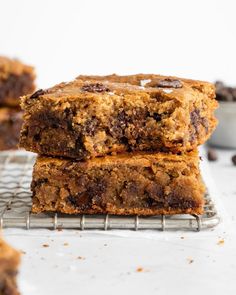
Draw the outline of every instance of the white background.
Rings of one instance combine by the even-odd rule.
[[[212,81],[219,79],[236,85],[236,1],[202,0],[195,1],[185,0],[115,0],[82,0],[52,1],[46,0],[37,1],[27,0],[0,0],[0,54],[16,57],[36,67],[39,87],[47,87],[64,80],[70,80],[79,74],[107,74],[115,72],[122,74],[128,74],[140,72],[182,76]],[[179,294],[219,294],[236,295],[235,275],[236,271],[236,193],[235,170],[230,159],[234,151],[220,151],[220,161],[211,164],[214,179],[219,189],[219,195],[226,212],[220,227],[212,231],[193,233],[174,232],[171,235],[159,232],[146,233],[122,232],[123,237],[114,232],[102,233],[64,231],[55,233],[51,231],[28,231],[4,230],[5,239],[17,248],[26,252],[22,257],[22,262],[19,283],[23,295],[68,294]],[[140,273],[136,271],[138,267],[142,267],[144,271]],[[77,256],[83,256],[85,260],[78,260]],[[44,248],[42,244],[48,244],[49,248]],[[218,244],[223,238],[224,244]]]
[[[212,81],[220,78],[230,83],[236,83],[235,73],[236,69],[236,0],[200,0],[196,1],[186,0],[89,0],[43,0],[39,1],[23,0],[0,0],[0,54],[18,57],[24,61],[36,66],[38,77],[38,87],[47,87],[64,80],[70,80],[81,73],[96,74],[149,72],[188,77]]]

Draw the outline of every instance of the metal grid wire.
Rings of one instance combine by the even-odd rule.
[[[211,228],[215,226],[219,223],[220,219],[217,213],[214,203],[208,193],[206,194],[205,211],[204,215],[200,216],[192,215],[180,215],[166,216],[162,215],[149,217],[131,216],[95,215],[70,215],[50,213],[50,214],[30,214],[31,204],[31,196],[30,187],[33,164],[35,160],[35,155],[30,153],[9,152],[11,153],[0,153],[0,228],[23,228],[28,229],[37,228],[60,229],[78,229],[82,230],[93,229],[101,229],[105,230],[112,229],[128,229],[139,230],[143,229],[170,230],[193,230],[198,231]]]

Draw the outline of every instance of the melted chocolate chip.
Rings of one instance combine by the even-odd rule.
[[[190,115],[191,123],[194,127],[197,133],[198,131],[198,130],[200,123],[200,112],[197,108],[196,110],[192,111]]]
[[[77,207],[77,199],[71,195],[70,194],[67,198],[67,202],[71,205],[75,207]]]
[[[99,125],[99,121],[94,115],[92,118],[87,120],[84,125],[84,130],[85,134],[90,136],[94,136],[94,135],[96,132]]]
[[[32,191],[33,190],[37,187],[41,186],[43,184],[48,182],[48,179],[44,178],[36,180],[34,180],[32,181],[31,186]]]
[[[46,90],[40,89],[38,90],[31,95],[30,98],[38,98],[38,97],[47,93],[49,92]]]
[[[192,124],[195,130],[193,135],[192,133],[192,140],[194,140],[196,136],[197,135],[199,134],[201,126],[203,126],[205,129],[206,134],[208,133],[209,129],[209,122],[206,118],[202,117],[201,116],[199,109],[196,109],[190,113],[191,124]]]
[[[155,121],[160,122],[161,120],[161,115],[157,114],[159,113],[155,113],[154,112],[153,117],[155,120]]]
[[[156,87],[167,88],[182,88],[183,86],[182,82],[181,81],[176,79],[166,78],[167,79],[160,80],[157,82]]]
[[[110,91],[109,88],[107,88],[104,84],[100,83],[90,83],[92,84],[87,84],[81,87],[81,90],[88,92],[108,92]]]
[[[127,123],[126,113],[123,111],[122,111],[118,113],[117,118],[118,125],[123,129],[126,127]]]
[[[57,128],[62,125],[66,123],[64,122],[58,117],[56,113],[49,111],[43,111],[45,112],[41,112],[36,115],[35,121],[37,121],[37,120],[43,123],[44,121],[46,125],[47,126],[54,128]]]

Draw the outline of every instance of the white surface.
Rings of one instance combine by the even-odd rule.
[[[221,78],[230,83],[236,83],[235,78],[236,61],[235,57],[236,47],[236,20],[235,16],[236,0],[200,0],[196,1],[182,0],[98,0],[59,0],[55,1],[41,0],[8,0],[1,2],[0,33],[1,39],[0,54],[16,56],[36,66],[39,87],[48,87],[58,82],[70,80],[81,73],[104,74],[116,72],[123,73],[150,72],[190,77],[213,81]]]
[[[234,151],[219,151],[219,162],[209,164],[220,195],[221,200],[218,205],[223,218],[222,224],[213,230],[201,232],[174,232],[170,233],[151,231],[138,232],[128,231],[88,231],[84,232],[69,230],[58,231],[40,230],[29,231],[9,229],[4,231],[5,237],[12,245],[26,252],[23,256],[23,261],[19,281],[23,295],[66,294],[135,294],[189,294],[208,293],[234,295],[236,291],[235,277],[236,269],[236,184],[235,180],[236,172],[236,167],[231,164],[231,156]],[[139,267],[144,269],[140,272],[136,272]],[[206,168],[203,173],[210,174]],[[218,244],[220,240],[224,240],[223,244]],[[44,243],[50,247],[43,247]],[[77,259],[80,255],[84,259]]]
[[[216,111],[216,116],[219,121],[219,123],[215,131],[211,137],[210,139],[210,143],[219,147],[234,148],[236,149],[236,136],[231,136],[233,135],[231,134],[236,135],[236,103],[234,102],[220,102],[220,106],[219,107]]]

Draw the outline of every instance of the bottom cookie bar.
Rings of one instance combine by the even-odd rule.
[[[38,158],[34,167],[32,186],[33,198],[32,212],[54,211],[71,214],[78,213],[89,214],[104,213],[123,215],[130,215],[134,214],[143,215],[172,214],[184,213],[195,214],[199,214],[203,213],[204,193],[204,186],[201,179],[198,163],[199,159],[197,151],[183,155],[163,154],[162,153],[126,154],[96,158],[85,161],[76,161],[64,159],[41,157]]]
[[[19,295],[19,293],[17,289],[16,278],[18,267],[20,260],[20,256],[19,252],[15,250],[4,242],[0,237],[0,295]]]
[[[0,108],[0,151],[3,150],[16,149],[18,144],[22,122],[22,112],[17,109],[7,108]]]

